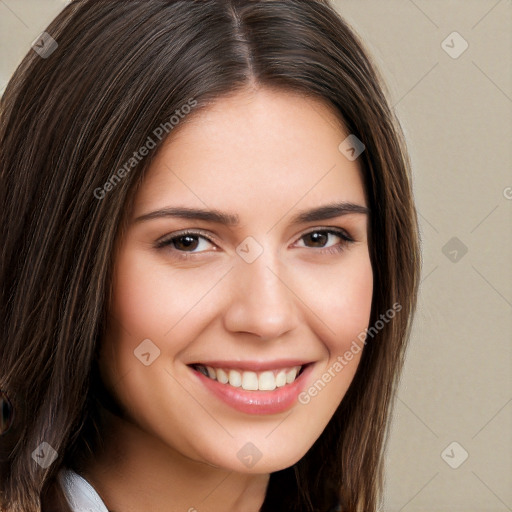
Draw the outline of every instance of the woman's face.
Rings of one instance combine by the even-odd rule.
[[[334,115],[322,102],[291,93],[261,89],[224,98],[175,129],[151,166],[136,196],[128,230],[120,245],[114,271],[114,290],[108,333],[102,344],[101,361],[102,376],[132,422],[161,443],[163,449],[193,460],[239,472],[268,473],[288,467],[300,459],[323,431],[342,399],[354,375],[361,356],[353,343],[368,325],[372,298],[372,271],[368,248],[365,192],[357,160],[351,161],[338,148],[347,136]],[[361,211],[323,210],[323,206],[358,204]],[[194,210],[216,213],[195,215]]]

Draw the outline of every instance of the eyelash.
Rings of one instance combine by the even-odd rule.
[[[340,237],[342,241],[335,246],[322,249],[322,247],[317,251],[321,253],[336,254],[341,253],[346,247],[348,245],[355,242],[345,231],[340,229],[326,228],[321,229],[317,228],[302,235],[299,240],[309,235],[316,233],[321,233],[332,234]],[[183,231],[156,242],[155,247],[157,249],[163,249],[169,247],[177,240],[188,235],[206,239],[210,243],[215,244],[204,232],[196,231]],[[194,255],[200,254],[205,251],[194,253],[183,251],[176,249],[170,249],[176,253],[176,257],[185,260],[196,257]]]

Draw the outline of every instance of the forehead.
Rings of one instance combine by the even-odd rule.
[[[241,92],[222,98],[205,109],[193,114],[168,137],[148,171],[135,199],[134,215],[141,214],[151,208],[163,207],[177,202],[198,207],[208,207],[239,212],[241,216],[255,212],[271,221],[279,210],[286,210],[300,201],[300,207],[339,200],[343,200],[365,204],[364,188],[358,161],[349,161],[339,149],[340,143],[349,135],[337,115],[321,100],[289,91],[259,89]]]

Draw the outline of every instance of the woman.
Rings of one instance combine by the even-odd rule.
[[[393,401],[415,308],[420,264],[418,235],[408,159],[399,124],[390,110],[381,80],[358,38],[325,0],[169,0],[121,1],[75,0],[60,13],[16,71],[2,98],[0,134],[2,269],[2,331],[0,346],[3,411],[1,502],[5,511],[70,510],[375,511],[381,499],[384,449]]]

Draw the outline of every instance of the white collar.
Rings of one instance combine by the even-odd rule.
[[[68,502],[71,507],[73,512],[109,512],[105,505],[95,490],[88,481],[69,468],[62,468],[58,474],[59,482]]]

